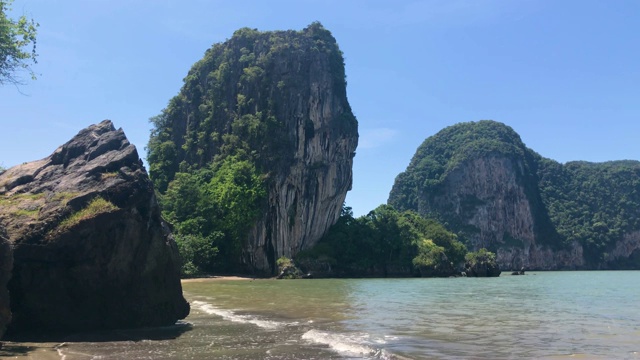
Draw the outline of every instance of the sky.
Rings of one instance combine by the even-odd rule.
[[[5,168],[46,157],[85,127],[110,118],[145,158],[150,129],[149,118],[158,114],[178,92],[190,67],[203,56],[206,49],[231,37],[234,31],[244,26],[261,30],[299,30],[318,20],[333,34],[345,56],[348,100],[359,122],[360,139],[353,167],[354,184],[345,201],[358,217],[386,202],[396,176],[406,168],[420,143],[445,127],[461,122],[491,119],[505,123],[519,133],[524,143],[543,156],[562,162],[574,160],[599,161],[640,158],[640,0],[285,0],[254,1],[160,0],[15,0],[11,17],[25,15],[39,22],[37,45],[38,63],[32,67],[39,79],[32,81],[23,73],[24,85],[0,87],[0,165]]]

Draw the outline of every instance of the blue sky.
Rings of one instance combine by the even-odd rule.
[[[8,84],[0,88],[0,166],[8,167],[47,156],[86,126],[108,118],[123,129],[144,158],[150,127],[147,119],[158,114],[172,96],[176,95],[189,68],[214,43],[224,41],[238,28],[249,27],[261,30],[300,29],[317,20],[333,33],[345,55],[349,101],[359,121],[360,143],[354,163],[354,184],[346,202],[360,216],[385,202],[396,175],[405,169],[419,144],[442,128],[460,122],[494,119],[512,126],[528,146],[544,156],[563,162],[574,160],[599,161],[640,158],[640,0],[546,0],[334,0],[205,1],[201,0],[15,0],[13,16],[25,14],[40,23],[38,42],[39,62],[34,68],[40,77],[17,88]]]

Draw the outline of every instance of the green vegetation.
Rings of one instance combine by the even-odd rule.
[[[449,232],[434,219],[426,219],[411,211],[399,212],[389,205],[381,205],[366,215],[355,219],[350,208],[344,207],[340,218],[323,239],[313,248],[299,254],[297,258],[302,261],[317,260],[334,265],[338,273],[354,276],[372,275],[377,276],[395,276],[417,275],[421,273],[425,276],[449,276],[456,272],[456,268],[461,264],[467,251],[465,246],[457,240],[456,235]]]
[[[625,234],[640,230],[640,161],[614,161],[602,163],[570,162],[563,165],[549,159],[539,158],[540,193],[557,232],[565,245],[575,241],[583,245],[586,258],[593,264],[603,263],[606,255]]]
[[[261,32],[247,27],[236,31],[232,38],[207,50],[203,59],[195,63],[184,80],[184,84],[179,94],[171,99],[162,113],[150,120],[153,126],[148,146],[149,175],[158,191],[164,217],[173,224],[184,262],[185,273],[240,271],[241,251],[251,227],[266,210],[267,190],[273,175],[286,168],[294,161],[297,119],[292,115],[294,99],[309,91],[308,80],[295,78],[299,74],[309,74],[309,53],[320,54],[319,59],[328,63],[336,91],[346,99],[343,57],[332,35],[317,22],[300,31]],[[345,112],[340,126],[357,132],[357,123],[345,99]],[[307,68],[301,70],[291,70],[300,66]]]
[[[303,278],[303,275],[297,267],[293,260],[284,256],[277,259],[276,264],[278,268],[278,279],[298,279]]]
[[[523,178],[532,168],[527,149],[516,132],[512,128],[494,121],[484,120],[477,122],[461,123],[446,128],[425,140],[417,150],[405,172],[398,175],[389,197],[389,203],[399,209],[412,209],[422,213],[421,209],[425,207],[429,197],[438,193],[448,175],[462,164],[467,161],[485,156],[504,156],[512,158],[523,159],[524,171],[520,174]],[[468,199],[470,205],[478,199]]]
[[[15,74],[20,70],[26,70],[32,79],[35,79],[35,75],[30,66],[30,62],[37,63],[36,42],[37,29],[39,24],[22,16],[15,20],[8,17],[8,12],[11,11],[12,0],[0,0],[0,85],[7,84],[21,84],[19,77]]]
[[[61,231],[69,229],[76,225],[82,221],[92,218],[100,214],[111,212],[115,211],[119,209],[117,206],[101,197],[96,197],[89,202],[83,209],[72,214],[68,217],[62,221],[61,221],[56,230]]]
[[[33,219],[37,217],[39,213],[39,209],[37,208],[35,209],[20,209],[13,213],[12,215],[17,216],[28,217]]]
[[[44,193],[33,194],[27,193],[17,193],[19,194],[8,195],[0,195],[0,207],[2,207],[6,213],[14,217],[26,217],[31,219],[35,219],[39,216],[39,211],[43,204],[45,195]]]
[[[426,140],[418,149],[406,170],[398,176],[389,197],[389,204],[401,210],[412,210],[426,216],[435,217],[458,235],[463,242],[473,237],[477,229],[469,225],[469,221],[483,201],[473,196],[466,196],[460,200],[460,209],[455,208],[451,201],[435,201],[448,191],[445,187],[445,179],[465,163],[492,156],[497,156],[508,159],[516,174],[516,180],[525,192],[534,217],[536,238],[538,243],[546,244],[556,249],[563,248],[575,241],[584,246],[586,259],[590,267],[597,267],[605,261],[606,255],[625,234],[640,230],[640,161],[617,161],[601,163],[573,162],[562,164],[542,157],[525,146],[515,131],[506,125],[491,120],[458,124],[444,129]],[[523,241],[508,233],[504,233],[505,246],[522,246]],[[430,252],[437,253],[438,249],[426,244]],[[502,244],[490,244],[496,247]]]
[[[0,204],[9,205],[16,204],[25,201],[36,201],[44,198],[46,194],[42,193],[33,194],[27,193],[20,193],[14,194],[9,196],[5,195],[0,196]]]
[[[262,208],[266,197],[266,190],[263,177],[249,160],[243,160],[236,156],[231,156],[218,163],[214,163],[207,168],[189,173],[177,173],[175,179],[170,183],[166,192],[161,198],[164,217],[175,226],[176,239],[183,257],[185,274],[192,275],[196,273],[219,271],[227,272],[234,270],[240,260],[241,250],[250,227]],[[219,253],[223,256],[215,263],[214,258]]]
[[[465,255],[465,261],[469,267],[475,267],[485,265],[494,265],[495,267],[496,261],[496,255],[485,248],[482,248],[475,252],[470,252]]]
[[[65,207],[69,200],[70,200],[80,195],[80,193],[74,192],[56,192],[51,199],[51,201],[54,201],[61,202]]]
[[[477,251],[469,253],[465,257],[465,270],[466,276],[475,277],[496,277],[500,275],[501,271],[497,263],[496,255],[485,248],[482,248]]]

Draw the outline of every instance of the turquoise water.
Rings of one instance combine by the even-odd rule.
[[[162,329],[110,333],[99,339],[68,338],[63,346],[45,351],[54,344],[39,344],[31,354],[52,354],[65,360],[98,358],[147,359],[460,359],[599,359],[640,359],[640,272],[621,271],[617,272],[544,272],[494,278],[418,279],[365,279],[213,281],[183,283],[185,295],[192,305],[191,315],[179,326]]]

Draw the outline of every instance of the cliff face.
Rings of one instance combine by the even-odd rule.
[[[569,164],[565,166],[541,157],[526,147],[512,129],[502,124],[490,121],[454,125],[424,141],[406,171],[398,176],[389,198],[389,203],[402,210],[409,209],[438,218],[463,239],[471,249],[487,248],[496,252],[499,265],[504,270],[525,268],[532,269],[633,268],[639,266],[637,232],[633,228],[638,225],[638,213],[627,203],[627,216],[622,216],[621,198],[634,204],[636,191],[640,189],[639,164],[628,162],[598,166]],[[603,196],[595,184],[599,184],[609,192],[609,196]]]
[[[180,93],[158,119],[149,146],[150,175],[162,192],[178,172],[188,172],[207,167],[229,156],[236,156],[252,161],[264,176],[268,194],[243,243],[242,260],[249,268],[266,273],[276,272],[275,260],[281,256],[291,257],[301,250],[314,245],[339,216],[341,207],[352,182],[352,163],[358,139],[357,123],[347,100],[343,58],[334,38],[317,22],[301,31],[260,32],[248,29],[240,29],[225,43],[214,45],[191,70]]]
[[[177,248],[160,216],[153,189],[134,147],[127,140],[122,130],[116,130],[109,120],[83,130],[45,159],[17,166],[0,175],[0,222],[14,248],[13,276],[9,284],[13,316],[10,331],[71,331],[163,325],[171,324],[187,315],[190,308],[182,296]]]
[[[13,257],[9,241],[5,238],[1,226],[0,229],[0,339],[3,336],[7,326],[11,320],[11,314],[9,293],[7,289],[7,285],[11,275],[13,264]]]

